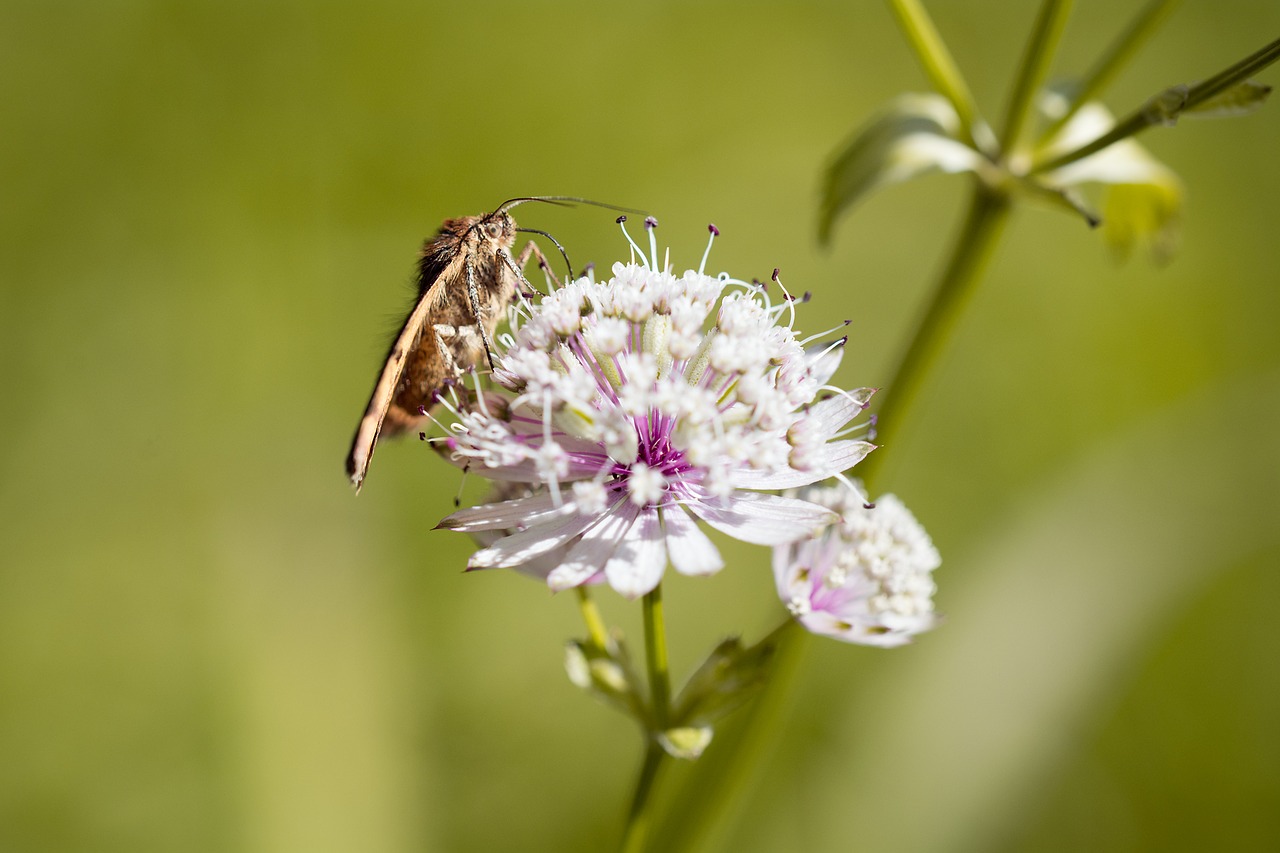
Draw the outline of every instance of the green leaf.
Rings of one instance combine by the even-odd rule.
[[[1252,80],[1245,80],[1240,83],[1199,104],[1183,111],[1188,117],[1205,118],[1233,117],[1250,114],[1260,108],[1270,94],[1272,87]]]
[[[689,726],[706,725],[719,719],[740,705],[762,687],[769,673],[777,642],[771,635],[750,648],[744,648],[737,637],[726,639],[717,646],[687,682],[675,705],[673,719],[682,725]]]
[[[819,220],[819,239],[828,243],[834,222],[839,215],[878,187],[904,181],[933,172],[954,173],[968,171],[982,172],[994,167],[982,154],[960,140],[960,124],[954,109],[941,95],[908,94],[899,97],[883,112],[860,130],[831,163],[824,178]]]

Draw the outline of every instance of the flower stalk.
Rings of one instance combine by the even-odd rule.
[[[976,144],[974,128],[978,113],[975,102],[964,79],[925,9],[917,0],[890,0],[890,7],[903,33],[934,87],[950,101],[960,119],[961,131],[969,142]]]
[[[1023,57],[1006,113],[1006,120],[1000,140],[1002,153],[1007,157],[1017,148],[1027,122],[1035,95],[1042,86],[1063,31],[1072,5],[1071,0],[1045,0],[1040,9]]]
[[[1244,82],[1280,58],[1280,38],[1213,76],[1192,86],[1175,86],[1161,92],[1106,132],[1091,142],[1048,161],[1034,165],[1029,174],[1040,174],[1053,171],[1097,153],[1122,140],[1135,135],[1153,126],[1174,124],[1181,115],[1203,105],[1211,99]]]
[[[877,439],[881,447],[893,445],[911,408],[917,400],[930,369],[935,363],[990,260],[1011,206],[1009,197],[975,181],[963,224],[935,286],[933,295],[910,337],[886,390],[877,418]],[[886,454],[874,453],[859,467],[859,474],[873,494],[881,486],[879,474]]]

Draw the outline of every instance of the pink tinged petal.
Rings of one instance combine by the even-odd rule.
[[[806,350],[805,357],[809,364],[812,379],[816,381],[819,386],[826,385],[834,374],[842,361],[845,349],[843,345],[833,347],[829,344],[817,344]]]
[[[545,493],[516,499],[475,506],[457,511],[446,517],[437,525],[437,529],[447,529],[462,532],[470,532],[486,530],[510,530],[526,527],[535,523],[543,523],[552,516],[569,515],[577,510],[572,500],[566,500],[561,507],[556,507],[552,494]]]
[[[734,492],[724,508],[708,503],[690,505],[688,509],[712,527],[740,540],[753,544],[773,546],[810,536],[824,526],[837,520],[837,514],[818,505],[797,499],[750,492]]]
[[[836,394],[814,404],[805,412],[804,419],[814,438],[824,441],[828,439],[856,417],[863,411],[873,391],[872,389],[858,389],[851,392]]]
[[[665,508],[662,512],[662,518],[665,528],[669,557],[677,572],[688,575],[709,575],[719,571],[724,565],[724,561],[713,543],[698,527],[683,508],[676,506]]]
[[[582,533],[597,520],[594,516],[574,515],[566,518],[553,520],[543,524],[536,524],[526,529],[501,538],[489,546],[476,552],[468,562],[468,569],[507,568],[517,566],[549,552],[565,543],[570,539]]]
[[[782,489],[793,488],[817,482],[849,469],[864,459],[877,446],[868,442],[859,440],[847,440],[827,443],[815,452],[811,467],[803,470],[788,467],[770,471],[747,468],[735,471],[729,477],[730,484],[736,488],[747,489]]]
[[[640,511],[626,500],[616,503],[596,519],[591,520],[596,522],[570,550],[565,561],[548,575],[548,585],[554,590],[558,591],[581,585],[603,569],[621,540],[631,529]]]
[[[909,644],[912,640],[912,635],[908,633],[888,631],[877,625],[846,621],[827,611],[815,610],[800,618],[801,623],[811,632],[850,643],[885,648],[891,648]]]
[[[666,565],[667,551],[663,530],[656,508],[642,511],[630,530],[623,538],[605,565],[605,574],[610,585],[622,595],[633,599],[649,592],[658,585]]]
[[[805,548],[806,542],[790,542],[775,547],[772,556],[772,566],[778,595],[784,604],[788,604],[797,597],[808,599],[809,591],[806,581],[802,576],[797,564],[800,559],[805,558],[812,552],[812,548]]]

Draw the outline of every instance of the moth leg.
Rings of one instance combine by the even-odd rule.
[[[510,266],[517,274],[520,280],[533,289],[531,284],[524,275],[523,271],[531,255],[537,257],[538,265],[558,289],[561,285],[561,281],[555,276],[548,261],[538,245],[532,240],[524,246],[517,258],[512,261],[508,258],[503,259],[510,261]]]
[[[443,363],[446,378],[451,380],[460,377],[462,372],[454,357],[455,347],[446,342],[452,339],[461,338],[465,333],[466,327],[461,328],[446,324],[435,324],[432,328],[436,339],[437,347]]]
[[[494,369],[493,357],[493,344],[483,321],[478,289],[470,254],[468,254],[465,261],[465,272],[467,283],[467,291],[470,304],[480,336],[483,342],[487,360],[491,371]]]

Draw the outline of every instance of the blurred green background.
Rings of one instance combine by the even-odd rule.
[[[882,385],[958,218],[964,180],[935,178],[884,191],[842,221],[831,252],[814,244],[818,176],[829,155],[879,104],[925,83],[882,3],[508,3],[3,0],[0,6],[0,364],[6,400],[0,438],[0,850],[245,851],[590,850],[613,845],[641,749],[631,723],[572,688],[562,673],[561,642],[582,632],[573,601],[508,572],[462,575],[469,541],[431,527],[451,509],[458,476],[417,442],[386,443],[357,499],[339,469],[389,336],[408,302],[414,252],[444,217],[481,212],[514,194],[578,194],[653,211],[677,266],[697,265],[709,220],[723,229],[710,265],[746,279],[781,267],[789,287],[817,294],[800,323],[815,332],[840,315],[854,319],[841,385]],[[941,627],[909,648],[887,652],[814,641],[774,747],[709,847],[739,850],[1259,850],[1280,848],[1280,512],[1280,281],[1280,104],[1245,119],[1153,130],[1142,141],[1189,185],[1182,253],[1167,267],[1115,262],[1095,235],[1059,212],[1024,208],[1014,219],[987,278],[885,474],[941,547]],[[1280,33],[1280,3],[1187,0],[1107,98],[1120,111],[1166,85],[1209,75]],[[714,580],[672,581],[666,597],[677,673],[729,632],[756,638],[780,618],[765,552],[722,542],[732,566]],[[998,117],[1035,4],[987,0],[929,4],[986,112]],[[524,206],[519,221],[555,232],[579,264],[625,256],[609,211]],[[1081,0],[1054,74],[1081,72],[1138,4]],[[638,608],[602,595],[609,616],[635,633]]]

